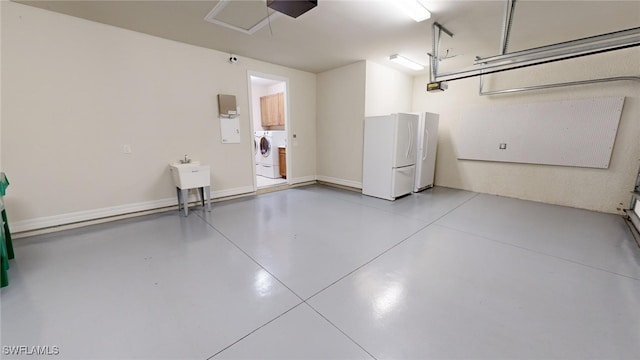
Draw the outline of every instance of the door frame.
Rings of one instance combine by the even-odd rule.
[[[292,151],[290,135],[291,137],[289,112],[290,102],[290,93],[289,78],[276,75],[251,70],[247,70],[248,95],[250,127],[251,136],[253,139],[255,131],[254,122],[254,117],[261,115],[259,114],[254,114],[253,106],[252,82],[251,77],[257,77],[286,83],[285,84],[284,108],[285,122],[286,144],[287,144],[286,157],[286,184],[290,184],[290,180],[292,172],[290,151]],[[250,146],[252,159],[251,159],[253,179],[253,186],[254,192],[257,191],[257,178],[255,162],[255,155],[253,147],[253,141],[249,142]]]

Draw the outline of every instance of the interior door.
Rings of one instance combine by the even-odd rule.
[[[415,165],[416,156],[417,141],[417,133],[418,115],[412,114],[399,113],[394,115],[395,117],[395,154],[393,168]]]

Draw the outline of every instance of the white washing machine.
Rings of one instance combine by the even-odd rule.
[[[278,146],[284,146],[286,135],[285,131],[264,131],[258,142],[258,151],[256,157],[257,161],[256,170],[257,175],[258,175],[274,179],[280,177],[279,161]]]
[[[261,167],[262,167],[260,163],[262,160],[263,155],[262,157],[260,150],[260,141],[261,139],[264,135],[264,131],[258,131],[254,132],[254,155],[256,171],[256,175],[261,175]]]
[[[264,131],[258,131],[254,132],[254,154],[256,167],[258,165],[260,160],[262,156],[260,155],[259,148],[260,139],[264,136]]]

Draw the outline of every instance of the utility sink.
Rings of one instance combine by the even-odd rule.
[[[202,165],[196,161],[195,162],[185,163],[173,163],[169,165],[175,185],[181,189],[187,189],[205,187],[210,186],[210,165]]]
[[[211,212],[210,199],[210,165],[201,165],[198,161],[193,161],[188,163],[173,163],[169,165],[173,180],[177,188],[178,204],[178,210],[184,209],[184,215],[188,217],[189,189],[198,188],[202,201],[203,207],[206,200],[206,209]]]

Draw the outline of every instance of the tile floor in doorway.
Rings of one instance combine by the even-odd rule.
[[[587,358],[638,359],[640,344],[640,251],[622,218],[618,216],[438,187],[391,202],[324,186],[314,185],[213,204],[211,213],[193,207],[188,218],[175,211],[16,240],[16,259],[11,262],[9,286],[1,290],[2,359],[39,357],[6,355],[16,347],[48,346],[60,354],[42,358],[83,359],[426,359],[481,358],[582,359]]]
[[[274,179],[265,177],[263,176],[257,175],[256,178],[257,182],[257,186],[258,188],[262,188],[274,186],[287,184],[287,180],[283,178],[278,178]]]

